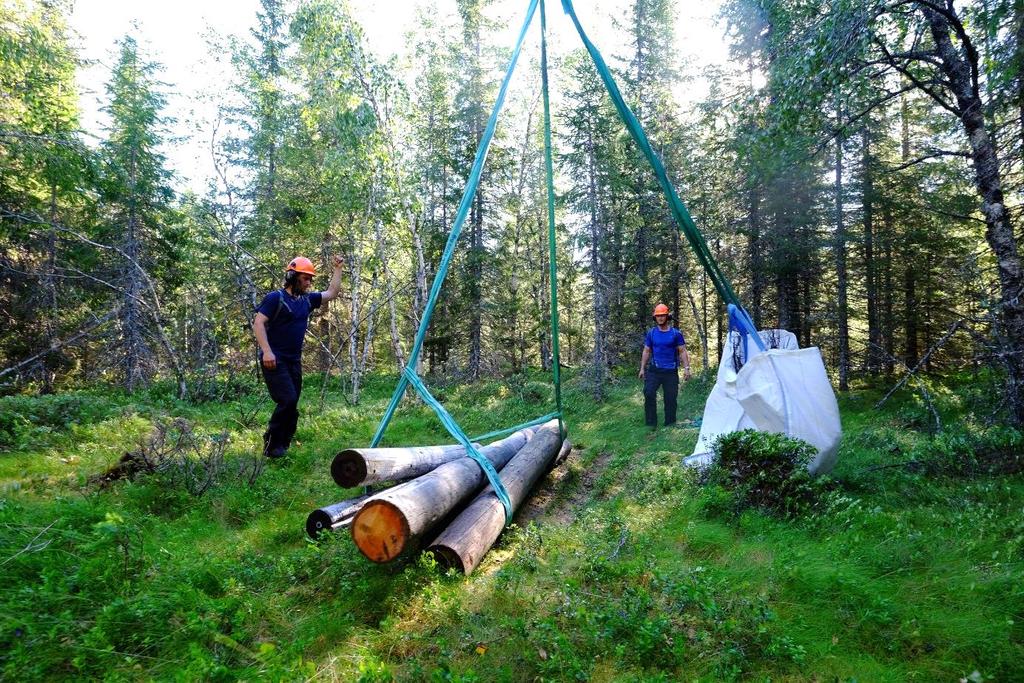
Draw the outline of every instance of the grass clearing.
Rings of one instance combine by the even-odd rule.
[[[832,490],[819,513],[788,521],[751,511],[725,518],[709,509],[706,491],[678,463],[692,449],[708,383],[691,382],[680,395],[681,427],[645,431],[636,381],[618,377],[602,405],[591,403],[582,380],[569,376],[564,402],[575,450],[545,505],[507,531],[471,577],[443,573],[425,556],[382,567],[363,560],[346,536],[310,543],[302,530],[309,510],[357,493],[338,489],[328,474],[330,459],[341,446],[368,443],[390,395],[391,377],[369,377],[361,405],[351,406],[330,386],[321,413],[319,378],[308,380],[296,445],[284,461],[269,463],[253,485],[230,473],[257,448],[267,405],[256,420],[245,418],[262,396],[256,384],[230,401],[184,406],[157,389],[138,395],[81,391],[55,398],[4,397],[0,470],[0,672],[19,681],[60,677],[154,678],[493,681],[564,680],[949,680],[978,674],[989,681],[1024,677],[1024,479],[1021,474],[950,473],[951,453],[980,444],[1013,448],[1014,435],[984,425],[981,399],[965,383],[931,391],[945,429],[936,437],[930,410],[911,394],[874,409],[879,392],[862,387],[841,400],[845,436]],[[88,482],[143,438],[161,416],[186,417],[205,435],[228,430],[227,474],[198,499],[148,474],[103,488]],[[551,391],[541,376],[441,388],[437,392],[471,435],[547,413]],[[390,444],[444,443],[447,436],[426,407],[406,405],[386,435]],[[942,467],[913,466],[932,455]]]

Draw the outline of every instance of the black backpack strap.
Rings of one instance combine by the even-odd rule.
[[[277,304],[273,313],[268,319],[267,324],[273,325],[279,316],[283,308],[288,308],[289,312],[291,310],[284,301],[284,289],[275,291],[278,293],[278,299]]]

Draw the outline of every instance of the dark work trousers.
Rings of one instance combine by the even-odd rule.
[[[679,378],[677,369],[658,369],[652,365],[647,368],[645,375],[644,390],[645,422],[649,426],[657,426],[657,393],[659,386],[663,388],[665,423],[666,426],[674,424],[676,420]]]
[[[261,365],[262,372],[271,397],[277,406],[271,416],[264,438],[265,445],[268,451],[277,447],[288,448],[296,430],[299,413],[297,408],[302,388],[302,375],[301,360],[286,360],[278,359],[274,370],[269,370]]]

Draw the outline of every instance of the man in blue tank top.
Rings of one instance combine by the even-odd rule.
[[[685,346],[685,338],[677,328],[670,326],[669,322],[672,318],[666,305],[658,304],[654,310],[654,319],[657,325],[646,333],[639,374],[644,383],[645,423],[650,427],[657,427],[657,414],[656,401],[658,388],[662,387],[663,391],[665,426],[672,426],[676,421],[678,387],[679,383],[678,368],[682,364],[685,380],[691,379],[689,356]]]
[[[315,309],[339,295],[342,259],[338,256],[334,257],[332,278],[328,289],[322,292],[310,292],[315,271],[313,263],[307,258],[299,256],[291,261],[285,271],[284,287],[266,295],[257,310],[253,323],[253,329],[258,343],[262,372],[271,397],[276,406],[264,435],[264,454],[273,458],[281,457],[287,451],[296,430],[299,413],[297,408],[302,387],[301,354],[310,314]]]

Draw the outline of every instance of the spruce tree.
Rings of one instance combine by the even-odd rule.
[[[160,300],[161,284],[172,286],[180,281],[181,273],[174,268],[178,258],[178,236],[171,205],[173,196],[164,157],[159,148],[163,141],[165,120],[161,112],[166,102],[156,79],[157,65],[141,55],[136,41],[129,35],[119,41],[119,55],[107,87],[109,102],[104,109],[110,118],[107,137],[102,146],[105,223],[100,234],[112,248],[108,251],[112,282],[117,286],[120,309],[115,359],[126,388],[131,391],[146,383],[160,367],[157,350],[177,369],[180,391],[184,394],[185,386],[176,354],[168,343]]]

